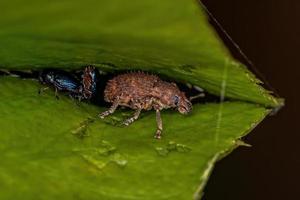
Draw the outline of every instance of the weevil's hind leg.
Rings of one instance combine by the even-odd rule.
[[[108,110],[103,112],[98,115],[101,119],[102,119],[111,114],[114,113],[119,104],[119,100],[117,98],[113,103],[113,104]]]
[[[137,120],[140,114],[142,109],[140,108],[136,110],[133,116],[127,119],[122,123],[127,126],[134,122],[136,120]]]
[[[46,90],[50,87],[45,87],[43,88],[39,88],[38,93],[40,95]]]
[[[162,121],[160,113],[160,110],[156,110],[156,116],[157,128],[155,136],[156,139],[161,139],[162,131],[163,130]]]

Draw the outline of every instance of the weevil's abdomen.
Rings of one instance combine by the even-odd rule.
[[[108,102],[112,102],[117,98],[119,98],[121,102],[122,103],[126,104],[127,103],[141,100],[147,97],[151,94],[153,88],[156,82],[160,81],[160,80],[157,76],[153,75],[149,75],[141,72],[136,72],[138,73],[131,73],[119,75],[109,81],[108,82],[105,89],[104,94],[105,100]]]
[[[152,109],[159,110],[174,107],[180,108],[180,112],[185,113],[190,109],[187,104],[188,100],[183,92],[181,92],[175,83],[170,83],[162,80],[154,75],[150,75],[140,72],[138,73],[133,73],[125,74],[117,76],[109,81],[106,86],[104,93],[104,97],[105,101],[132,108],[133,109],[143,109],[148,110]]]

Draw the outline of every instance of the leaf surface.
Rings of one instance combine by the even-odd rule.
[[[216,161],[224,156],[240,144],[239,139],[250,131],[274,108],[282,105],[282,100],[274,97],[266,90],[262,88],[261,83],[245,66],[234,60],[208,23],[206,15],[196,1],[167,0],[163,1],[154,0],[130,1],[112,0],[108,1],[100,0],[73,1],[61,0],[42,1],[32,0],[25,1],[13,0],[0,2],[1,11],[0,26],[0,68],[6,70],[38,70],[51,67],[69,70],[80,69],[87,65],[93,65],[104,71],[112,72],[122,70],[139,70],[148,71],[184,83],[188,83],[199,86],[212,94],[220,96],[221,103],[196,104],[191,115],[183,116],[171,110],[163,111],[164,133],[162,141],[153,139],[156,126],[154,112],[144,112],[139,120],[128,127],[117,126],[120,122],[130,115],[130,111],[118,110],[116,114],[104,120],[96,118],[97,114],[106,109],[86,103],[77,103],[62,94],[59,101],[54,98],[54,92],[49,90],[41,95],[36,94],[40,85],[37,81],[8,77],[0,77],[0,199],[7,199],[127,199],[190,199],[200,197],[204,186]],[[222,102],[223,97],[229,98],[228,102]]]
[[[0,91],[9,91],[1,94],[2,99],[0,103],[1,117],[0,125],[1,129],[0,140],[1,161],[0,170],[0,196],[4,199],[52,199],[56,197],[60,199],[71,199],[75,198],[84,199],[191,199],[201,181],[201,177],[211,160],[232,149],[236,146],[235,141],[250,130],[268,113],[264,107],[242,102],[228,102],[221,105],[212,103],[201,105],[196,105],[191,116],[184,116],[170,111],[162,112],[165,130],[162,141],[153,139],[153,135],[155,131],[155,112],[143,113],[142,118],[128,127],[117,127],[112,124],[121,119],[126,112],[121,111],[114,117],[103,121],[98,118],[86,125],[86,131],[81,128],[87,120],[92,118],[103,109],[84,104],[78,106],[69,98],[61,97],[59,101],[55,99],[53,92],[49,91],[41,95],[37,95],[38,85],[35,81],[21,80],[13,78],[0,78]]]

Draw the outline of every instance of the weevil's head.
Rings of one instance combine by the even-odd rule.
[[[174,103],[178,110],[181,114],[189,114],[187,113],[191,112],[192,108],[192,104],[186,96],[184,92],[180,92],[180,93],[174,95],[173,98]]]
[[[180,91],[176,84],[174,83],[164,84],[164,88],[162,88],[162,92],[165,94],[162,96],[165,96],[167,100],[169,106],[175,108],[182,114],[188,114],[192,109],[192,104],[186,96],[184,92]]]

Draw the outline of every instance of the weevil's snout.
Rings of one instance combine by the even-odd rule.
[[[179,105],[178,110],[181,114],[187,114],[192,111],[192,105],[190,101],[189,100],[185,100],[185,101],[180,104],[182,105]]]
[[[178,100],[177,105],[178,111],[182,114],[187,114],[192,111],[192,104],[186,97],[184,93],[181,93],[181,96],[180,94]]]

